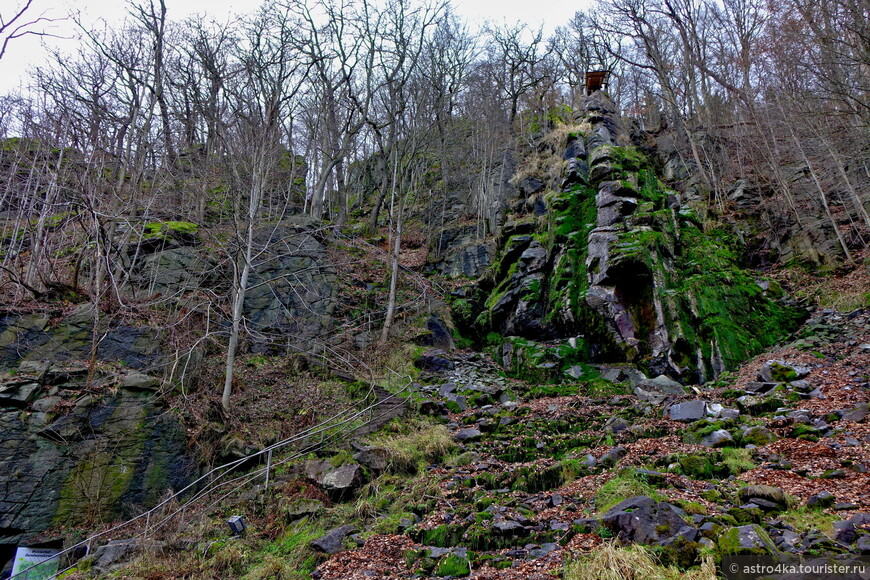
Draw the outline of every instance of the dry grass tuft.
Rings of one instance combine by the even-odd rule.
[[[385,429],[388,433],[377,438],[376,444],[386,449],[389,453],[390,472],[398,473],[415,473],[422,463],[432,464],[438,462],[446,455],[454,450],[456,446],[449,432],[444,425],[427,423],[423,421],[403,421],[402,423],[394,422],[388,425]],[[393,433],[388,432],[392,429]]]
[[[673,567],[664,567],[640,545],[633,545],[619,548],[614,542],[609,542],[567,564],[564,571],[564,580],[715,580],[717,576],[714,563],[711,556],[705,556],[699,569],[686,571],[681,571]]]

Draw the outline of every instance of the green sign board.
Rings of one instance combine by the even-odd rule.
[[[57,574],[59,564],[58,549],[19,547],[16,552],[12,576],[16,580],[49,580]]]

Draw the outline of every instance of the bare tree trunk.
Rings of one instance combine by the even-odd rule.
[[[232,324],[226,360],[225,378],[222,396],[222,406],[225,412],[229,412],[231,407],[230,402],[234,372],[234,366],[240,334],[244,303],[253,256],[254,236],[254,225],[261,198],[264,178],[262,172],[266,169],[261,166],[255,168],[246,223],[246,236],[243,261],[234,295],[232,309]],[[238,273],[238,264],[235,269]]]
[[[399,259],[401,246],[403,215],[403,196],[399,195],[396,201],[396,173],[398,162],[395,160],[393,170],[393,182],[391,192],[391,203],[395,205],[395,227],[392,251],[391,252],[391,269],[390,288],[386,315],[380,339],[380,344],[383,345],[387,342],[394,318],[395,313],[397,289],[399,273]]]

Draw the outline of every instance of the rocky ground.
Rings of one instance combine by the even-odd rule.
[[[427,474],[437,480],[441,494],[428,498],[398,527],[403,533],[355,536],[352,528],[333,530],[335,553],[312,573],[323,580],[392,577],[553,578],[567,562],[610,540],[648,545],[663,563],[686,569],[706,558],[732,554],[790,554],[807,558],[870,554],[870,424],[867,419],[870,396],[870,310],[849,312],[817,311],[787,346],[769,351],[712,384],[683,388],[662,377],[650,380],[627,368],[601,368],[603,380],[571,385],[531,386],[503,377],[498,367],[483,354],[428,352],[420,360],[419,412],[442,417],[462,451],[450,464],[430,465]]]

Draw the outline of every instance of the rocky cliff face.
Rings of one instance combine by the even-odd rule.
[[[165,408],[163,394],[173,388],[192,389],[203,357],[202,351],[170,348],[170,329],[137,323],[135,317],[110,316],[86,302],[64,316],[60,307],[29,313],[0,312],[0,550],[27,541],[50,527],[69,524],[94,524],[136,514],[152,506],[169,489],[183,488],[198,469],[188,449],[187,432],[179,416]],[[328,244],[317,221],[289,218],[277,226],[264,227],[256,234],[257,253],[244,306],[249,338],[245,348],[260,353],[306,352],[335,325],[333,315],[337,293],[337,273],[328,255]],[[229,270],[184,221],[149,227],[156,234],[129,250],[133,266],[130,281],[137,295],[193,311],[206,291],[216,296],[229,294]],[[247,453],[242,443],[238,456]]]
[[[88,382],[89,369],[83,365],[24,362],[13,374],[2,375],[0,390],[0,547],[25,542],[52,525],[93,524],[127,515],[146,505],[154,505],[167,488],[181,489],[195,470],[186,448],[186,432],[180,421],[154,396],[160,384],[157,379],[137,372],[119,374],[99,373]]]
[[[501,235],[497,261],[479,287],[476,308],[459,303],[459,312],[483,312],[465,320],[505,336],[517,336],[536,341],[557,341],[569,350],[557,357],[563,365],[579,361],[634,363],[652,373],[699,381],[715,377],[791,331],[801,316],[799,312],[777,301],[781,296],[775,284],[755,278],[740,267],[740,245],[728,229],[708,218],[703,222],[694,209],[659,179],[647,158],[634,147],[619,145],[622,129],[613,104],[599,93],[586,100],[566,136],[563,181],[556,190],[546,188],[543,180],[517,214],[509,216]],[[543,203],[547,211],[533,211]]]

